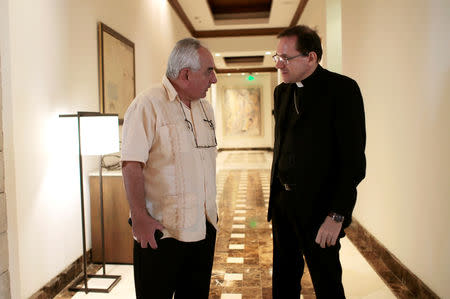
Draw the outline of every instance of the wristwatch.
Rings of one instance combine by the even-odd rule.
[[[332,218],[332,220],[338,223],[342,223],[343,222],[345,217],[341,215],[334,212],[331,212],[327,215]]]

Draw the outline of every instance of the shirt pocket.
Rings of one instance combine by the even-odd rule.
[[[193,150],[194,146],[194,139],[192,132],[183,121],[176,123],[164,125],[159,128],[159,138],[163,148],[169,150],[173,152],[189,152]]]
[[[164,196],[164,199],[162,211],[162,223],[166,228],[171,229],[185,229],[193,226],[197,223],[198,211],[197,196],[192,193],[184,193],[186,194],[168,195]]]

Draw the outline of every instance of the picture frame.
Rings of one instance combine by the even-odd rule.
[[[135,50],[134,43],[110,27],[99,21],[98,26],[98,49],[100,104],[100,112],[105,113],[117,113],[119,116],[119,124],[123,124],[124,115],[129,105],[136,95],[135,78]]]
[[[263,135],[262,110],[261,96],[262,94],[261,87],[257,86],[245,87],[228,87],[224,88],[224,94],[222,102],[222,117],[223,135],[226,137],[240,137],[261,136]]]
[[[267,149],[273,147],[274,129],[274,120],[270,114],[273,108],[273,90],[277,84],[277,77],[276,73],[260,73],[254,74],[256,80],[249,80],[238,73],[229,75],[225,74],[218,74],[218,81],[215,87],[215,96],[212,103],[215,110],[215,118],[217,126],[216,131],[217,142],[219,150],[232,149],[254,149],[258,148]]]

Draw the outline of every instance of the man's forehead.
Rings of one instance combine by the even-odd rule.
[[[213,68],[215,67],[214,60],[212,56],[208,50],[206,48],[205,51],[199,51],[200,57],[201,60],[206,68]]]
[[[294,50],[296,50],[296,36],[291,36],[287,37],[284,37],[280,38],[277,48],[277,53],[279,54],[288,52]]]
[[[212,55],[209,50],[203,47],[199,47],[198,50],[199,55],[206,57],[212,57]]]

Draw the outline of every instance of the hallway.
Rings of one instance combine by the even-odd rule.
[[[269,194],[270,172],[272,153],[261,151],[233,151],[219,153],[217,160],[217,198],[219,213],[219,228],[211,284],[210,299],[271,299],[272,240],[271,224],[266,221],[267,206]],[[407,290],[396,284],[390,286],[396,290],[397,297],[393,292],[383,281],[359,252],[348,238],[342,239],[341,257],[343,268],[343,281],[347,298],[353,299],[360,298],[409,298]],[[122,279],[109,294],[92,293],[88,294],[68,292],[66,289],[54,298],[69,298],[112,298],[117,299],[134,298],[133,273],[131,265],[107,265],[107,274],[117,274],[122,275]],[[302,298],[315,298],[311,281],[306,269],[302,282]],[[98,283],[107,283],[107,281],[97,282],[92,280],[92,288]]]

